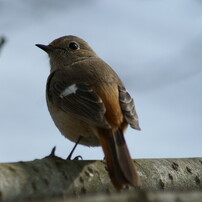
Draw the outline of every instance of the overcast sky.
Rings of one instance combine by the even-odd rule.
[[[74,144],[63,137],[53,123],[48,112],[45,99],[45,90],[46,80],[49,74],[49,64],[47,54],[33,45],[37,43],[47,44],[56,38],[65,35],[76,35],[86,40],[101,58],[105,60],[119,74],[135,101],[142,131],[140,132],[129,128],[126,134],[126,139],[133,158],[197,157],[202,155],[202,136],[201,131],[202,119],[202,1],[192,0],[143,1],[99,0],[95,1],[91,0],[60,1],[48,0],[0,0],[0,36],[7,37],[7,42],[0,53],[0,90],[1,94],[0,117],[0,162],[6,162],[24,160],[32,160],[36,158],[41,158],[49,154],[53,146],[57,146],[56,154],[61,157],[66,158]],[[103,159],[103,154],[101,148],[78,146],[74,155],[82,155],[84,159]]]

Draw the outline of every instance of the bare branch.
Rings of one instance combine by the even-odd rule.
[[[110,181],[106,168],[105,161],[95,161],[73,160],[64,160],[53,155],[51,155],[43,159],[28,162],[6,163],[0,164],[0,198],[4,201],[8,200],[21,201],[23,200],[44,198],[77,196],[88,193],[88,194],[95,193],[111,193],[116,191]],[[202,158],[187,158],[185,159],[141,159],[135,161],[142,183],[140,190],[153,191],[165,190],[168,191],[179,191],[202,190]],[[129,188],[130,191],[134,191],[136,188]]]

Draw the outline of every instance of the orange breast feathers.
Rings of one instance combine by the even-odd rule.
[[[112,129],[113,132],[117,131],[122,126],[125,121],[123,114],[120,107],[119,100],[119,94],[117,85],[111,84],[102,84],[102,85],[95,87],[94,91],[99,95],[103,102],[106,108],[106,113],[105,115],[108,122],[111,125]]]

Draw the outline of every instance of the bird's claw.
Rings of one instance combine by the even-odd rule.
[[[50,155],[48,156],[55,156],[55,153],[56,147],[55,145],[51,151]]]
[[[79,155],[77,156],[72,160],[83,160],[82,156],[81,155]]]

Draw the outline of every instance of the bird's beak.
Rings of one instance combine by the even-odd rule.
[[[48,53],[54,50],[54,48],[53,47],[49,45],[35,44],[36,46]]]

